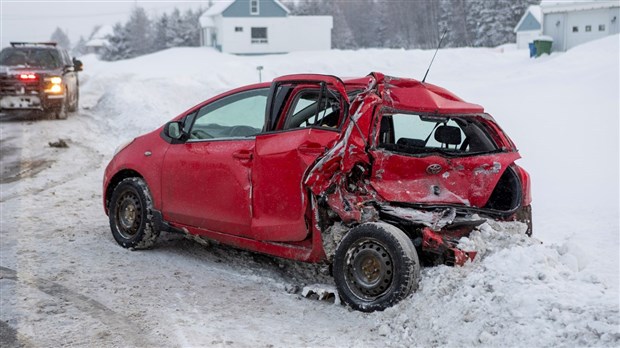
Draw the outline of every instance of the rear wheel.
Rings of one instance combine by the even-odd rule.
[[[152,247],[155,243],[160,232],[155,226],[152,220],[153,214],[153,207],[150,192],[144,180],[140,178],[126,178],[119,183],[114,190],[110,201],[109,216],[109,220],[112,233],[117,243],[126,248],[145,249]]]
[[[420,270],[418,256],[412,242],[404,232],[394,226],[384,223],[367,223],[354,228],[346,234],[336,250],[333,267],[335,282],[342,300],[354,309],[366,312],[382,310],[391,306],[402,300],[417,288]]]

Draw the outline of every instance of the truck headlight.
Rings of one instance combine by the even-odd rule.
[[[62,78],[60,77],[55,76],[53,77],[48,77],[44,79],[48,84],[47,89],[44,91],[47,93],[57,94],[63,92],[62,83]]]

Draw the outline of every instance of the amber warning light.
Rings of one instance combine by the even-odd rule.
[[[19,77],[22,80],[35,80],[37,79],[37,75],[33,73],[22,73],[24,74],[20,74]]]

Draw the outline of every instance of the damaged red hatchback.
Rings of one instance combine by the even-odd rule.
[[[527,172],[514,163],[520,156],[514,144],[481,106],[465,102],[447,90],[427,83],[374,73],[366,77],[342,80],[333,76],[308,74],[285,76],[268,83],[247,86],[222,94],[192,108],[157,130],[137,138],[119,150],[106,169],[104,180],[104,203],[114,238],[125,248],[147,248],[153,245],[161,231],[179,232],[198,240],[213,240],[240,248],[299,261],[328,263],[331,267],[340,298],[354,309],[365,311],[381,310],[402,300],[418,286],[420,264],[461,264],[475,254],[457,249],[458,240],[488,219],[522,221],[531,235],[530,181]]]

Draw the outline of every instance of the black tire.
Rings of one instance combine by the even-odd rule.
[[[150,192],[146,184],[143,179],[134,177],[122,180],[115,188],[111,197],[109,209],[109,220],[112,233],[118,244],[126,248],[141,249],[148,249],[154,245],[160,233],[152,219],[153,215],[153,206]]]
[[[333,269],[336,286],[343,302],[356,310],[367,312],[380,311],[392,306],[405,298],[413,291],[417,289],[420,275],[420,264],[416,250],[411,240],[403,231],[386,223],[378,222],[363,224],[352,229],[344,236],[336,251],[334,260]]]
[[[59,108],[54,111],[53,114],[56,119],[67,119],[68,115],[67,98],[65,98],[61,104]]]
[[[73,94],[74,96],[71,104],[68,110],[70,111],[68,112],[74,112],[78,110],[79,106],[79,88],[78,90],[76,86],[76,90],[74,94]]]

